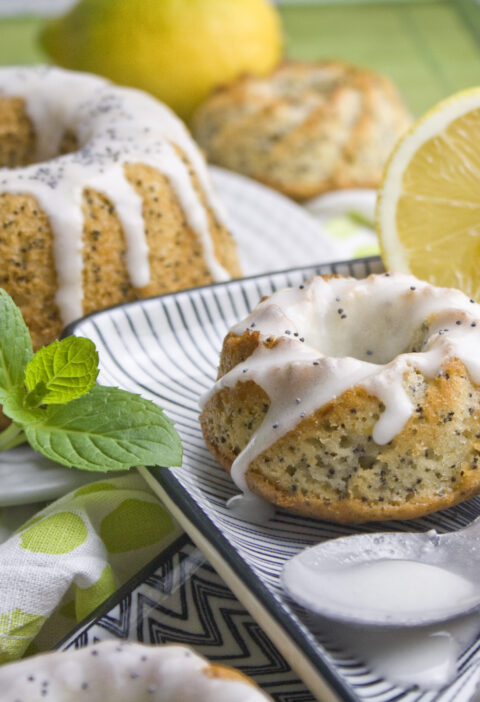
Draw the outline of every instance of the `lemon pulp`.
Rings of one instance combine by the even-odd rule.
[[[476,299],[480,297],[480,89],[460,93],[441,103],[416,123],[406,136],[399,142],[386,167],[377,205],[377,228],[383,257],[388,268],[408,272],[437,285],[459,288]]]

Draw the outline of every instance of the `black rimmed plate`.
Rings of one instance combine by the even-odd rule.
[[[249,676],[277,702],[314,702],[314,698],[288,664],[265,632],[252,618],[188,536],[184,534],[165,550],[58,644],[57,648],[64,650],[84,647],[108,639],[132,640],[152,645],[175,643],[192,646],[197,652],[213,661],[232,666]]]
[[[315,696],[325,702],[336,700],[360,700],[420,702],[467,702],[471,697],[475,667],[480,661],[480,641],[475,642],[459,658],[457,676],[442,691],[421,691],[413,685],[402,687],[367,665],[345,643],[341,643],[328,623],[314,618],[291,602],[281,589],[279,578],[283,562],[301,549],[327,538],[364,531],[393,530],[451,530],[467,523],[480,512],[478,499],[415,522],[400,522],[346,527],[277,510],[275,518],[262,527],[246,522],[227,509],[226,500],[238,492],[228,476],[206,449],[198,421],[198,398],[214,383],[221,344],[227,329],[248,313],[261,297],[283,287],[298,285],[314,273],[336,273],[358,277],[383,270],[380,259],[375,258],[296,269],[223,283],[133,303],[99,312],[76,323],[68,331],[93,339],[99,352],[101,368],[100,382],[140,393],[161,405],[175,422],[184,446],[184,464],[180,469],[142,469],[143,475],[238,598],[275,643],[281,653]]]

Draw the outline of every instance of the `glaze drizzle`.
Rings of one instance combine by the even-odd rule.
[[[154,168],[167,177],[184,211],[188,223],[198,236],[203,248],[205,262],[215,281],[230,279],[229,274],[216,259],[208,225],[207,214],[194,188],[187,168],[174,147],[179,147],[195,169],[204,193],[218,220],[223,222],[222,212],[213,194],[204,160],[184,125],[167,107],[141,91],[116,86],[97,76],[43,66],[37,67],[0,69],[0,94],[24,99],[26,111],[34,126],[36,137],[35,164],[15,169],[0,168],[0,192],[33,194],[49,218],[54,236],[54,251],[58,288],[56,300],[64,326],[82,315],[82,234],[83,230],[82,193],[85,188],[93,188],[110,199],[115,208],[124,231],[127,247],[127,266],[132,285],[139,288],[148,284],[150,278],[149,253],[142,213],[142,201],[125,177],[124,165],[141,162]],[[71,153],[58,156],[61,140],[67,131],[74,132],[79,148]]]
[[[266,702],[267,698],[259,688],[242,680],[229,678],[216,673],[208,661],[186,646],[179,644],[149,646],[131,641],[124,642],[117,640],[104,641],[83,648],[49,652],[2,666],[0,672],[0,682],[4,699],[37,702],[45,700],[55,700],[65,702],[103,702],[114,699],[118,702],[176,702],[180,700],[187,702]]]
[[[251,462],[309,415],[354,386],[359,385],[382,402],[385,408],[373,429],[373,440],[380,445],[387,444],[401,431],[414,410],[403,385],[404,374],[411,368],[430,378],[441,372],[446,359],[457,358],[463,362],[474,383],[480,384],[480,306],[457,290],[434,287],[411,276],[400,274],[372,275],[365,279],[313,277],[302,286],[279,291],[258,305],[248,317],[229,330],[238,335],[253,329],[260,332],[259,344],[253,353],[223,376],[201,399],[201,408],[217,392],[238,382],[255,381],[270,397],[270,406],[262,423],[232,465],[231,475],[238,487],[247,492],[245,475]],[[261,342],[271,337],[277,341],[271,349]]]

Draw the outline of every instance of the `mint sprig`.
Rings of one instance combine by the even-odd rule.
[[[27,400],[27,406],[36,407],[40,405],[63,404],[84,395],[94,386],[98,373],[98,356],[94,343],[88,339],[72,336],[66,338],[62,341],[56,341],[49,345],[40,349],[28,363],[25,370],[25,385],[28,391]]]
[[[0,402],[3,403],[5,398],[12,394],[23,382],[26,365],[34,355],[29,333],[20,311],[8,294],[0,289]]]
[[[0,401],[3,411],[13,422],[0,433],[0,450],[7,450],[27,440],[36,451],[61,464],[91,471],[123,470],[136,465],[172,466],[181,464],[182,449],[179,437],[171,421],[158,406],[140,396],[120,389],[96,384],[98,372],[98,355],[93,342],[88,339],[72,336],[43,347],[34,355],[27,327],[19,310],[9,295],[0,288]]]

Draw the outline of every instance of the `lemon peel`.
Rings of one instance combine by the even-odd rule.
[[[120,84],[139,88],[151,93],[174,109],[185,120],[211,90],[245,72],[264,74],[273,68],[281,58],[283,41],[279,14],[268,0],[158,0],[81,0],[63,16],[49,20],[42,33],[41,42],[48,55],[58,64],[67,68],[101,74]]]
[[[386,165],[377,200],[376,215],[376,227],[383,259],[388,269],[412,274],[436,285],[459,288],[474,299],[480,299],[480,269],[478,264],[480,256],[480,87],[459,92],[440,102],[419,119],[398,142]]]

